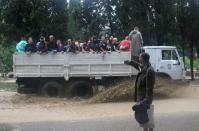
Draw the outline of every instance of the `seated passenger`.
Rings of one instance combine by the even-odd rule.
[[[90,52],[90,47],[91,41],[89,39],[88,42],[84,42],[82,48],[82,52]]]
[[[25,36],[23,36],[22,35],[21,40],[18,44],[17,42],[16,49],[16,51],[20,53],[24,53],[25,52],[25,48],[28,43],[27,42]]]
[[[125,39],[120,42],[119,47],[120,45],[120,50],[123,51],[129,51],[130,50],[130,46],[129,37],[127,36],[126,35]]]
[[[74,42],[77,48],[77,51],[81,51],[81,49],[80,42],[76,40]]]
[[[61,41],[62,40],[57,40],[57,42],[58,52],[62,52],[63,54],[64,50],[64,46]]]
[[[89,52],[92,51],[90,52],[94,51],[91,49],[91,41],[89,39],[88,42],[84,42],[82,48],[82,52]]]
[[[54,54],[55,53],[58,51],[58,47],[53,35],[50,35],[49,37],[49,41],[47,45],[48,49],[48,51],[50,51],[51,53],[51,50]]]
[[[28,43],[25,48],[25,52],[27,55],[31,55],[31,53],[35,53],[36,51],[36,46],[33,42],[33,41],[32,37],[29,37],[28,39]]]
[[[113,41],[114,37],[112,36],[111,35],[107,41],[107,44],[110,45],[114,42]]]
[[[47,45],[45,41],[45,37],[41,36],[40,39],[39,43],[38,41],[36,45],[37,49],[37,50],[40,54],[48,52],[47,51]]]
[[[119,49],[119,44],[117,38],[113,38],[113,40],[111,44],[111,51],[118,51]]]
[[[99,44],[96,38],[97,37],[92,37],[90,41],[90,45],[89,43],[90,48],[89,46],[91,52],[100,52],[100,49]]]
[[[65,52],[69,52],[70,45],[72,44],[72,40],[70,39],[68,39],[66,43],[64,45],[64,50]]]
[[[69,52],[76,53],[78,51],[78,47],[76,46],[75,42],[71,42],[71,44],[69,46]]]
[[[85,42],[81,42],[79,43],[80,47],[80,51],[79,49],[80,52],[84,52],[83,46],[85,46],[83,45],[87,43]]]
[[[107,40],[105,39],[101,41],[99,45],[100,49],[100,51],[104,52],[108,50],[107,45],[108,47],[107,42]]]

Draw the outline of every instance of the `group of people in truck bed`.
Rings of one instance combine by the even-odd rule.
[[[41,36],[39,42],[35,43],[32,38],[33,37],[29,37],[27,41],[26,38],[27,37],[22,37],[20,42],[16,45],[16,51],[20,53],[25,53],[28,55],[29,55],[36,52],[40,54],[43,54],[51,52],[54,53],[60,52],[62,53],[67,52],[71,52],[75,53],[80,52],[87,52],[98,53],[103,52],[122,51],[129,51],[131,47],[134,48],[141,47],[143,42],[140,32],[136,28],[128,35],[130,36],[126,36],[125,39],[119,42],[117,38],[112,36],[108,38],[108,37],[98,41],[96,37],[92,37],[86,42],[82,42],[70,39],[69,39],[66,41],[65,42],[58,39],[56,40],[54,36],[53,35],[49,35],[48,37],[48,41],[44,36]],[[135,35],[139,35],[139,39],[140,39],[136,44],[136,40],[137,42]]]

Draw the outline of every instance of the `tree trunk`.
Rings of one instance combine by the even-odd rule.
[[[182,50],[183,60],[184,65],[185,63],[185,44],[186,43],[182,42]]]
[[[197,53],[197,59],[199,63],[199,46],[196,47]],[[198,42],[198,44],[199,44],[199,43]]]
[[[193,82],[194,78],[194,74],[193,61],[194,51],[193,50],[194,46],[193,48],[193,43],[191,41],[190,48],[190,61],[191,75],[191,79]]]

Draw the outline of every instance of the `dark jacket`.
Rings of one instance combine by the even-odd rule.
[[[100,47],[98,42],[96,41],[94,41],[89,44],[89,48],[96,52],[100,51]]]
[[[73,43],[69,45],[69,52],[77,53],[75,52],[78,51],[78,47]]]
[[[32,53],[36,52],[36,45],[34,44],[27,44],[25,48],[25,52],[32,52]]]
[[[47,46],[48,47],[48,51],[51,51],[56,50],[57,52],[58,48],[57,44],[53,41],[51,42],[49,42]]]
[[[131,61],[127,63],[126,64],[134,66],[138,71],[139,69],[139,72],[136,78],[135,85],[135,93],[134,95],[136,103],[138,101],[145,101],[150,104],[151,102],[152,104],[153,96],[153,92],[155,81],[155,73],[153,68],[150,63],[147,64],[143,66],[138,63],[134,61]]]
[[[39,43],[38,41],[36,48],[37,46],[37,51],[42,52],[46,52],[47,50],[46,43],[44,41],[40,41]]]

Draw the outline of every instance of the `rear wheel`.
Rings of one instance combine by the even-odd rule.
[[[63,85],[58,83],[59,82],[53,81],[49,81],[51,82],[47,82],[42,86],[41,90],[41,94],[42,96],[57,97],[63,97],[63,91],[64,93]]]

